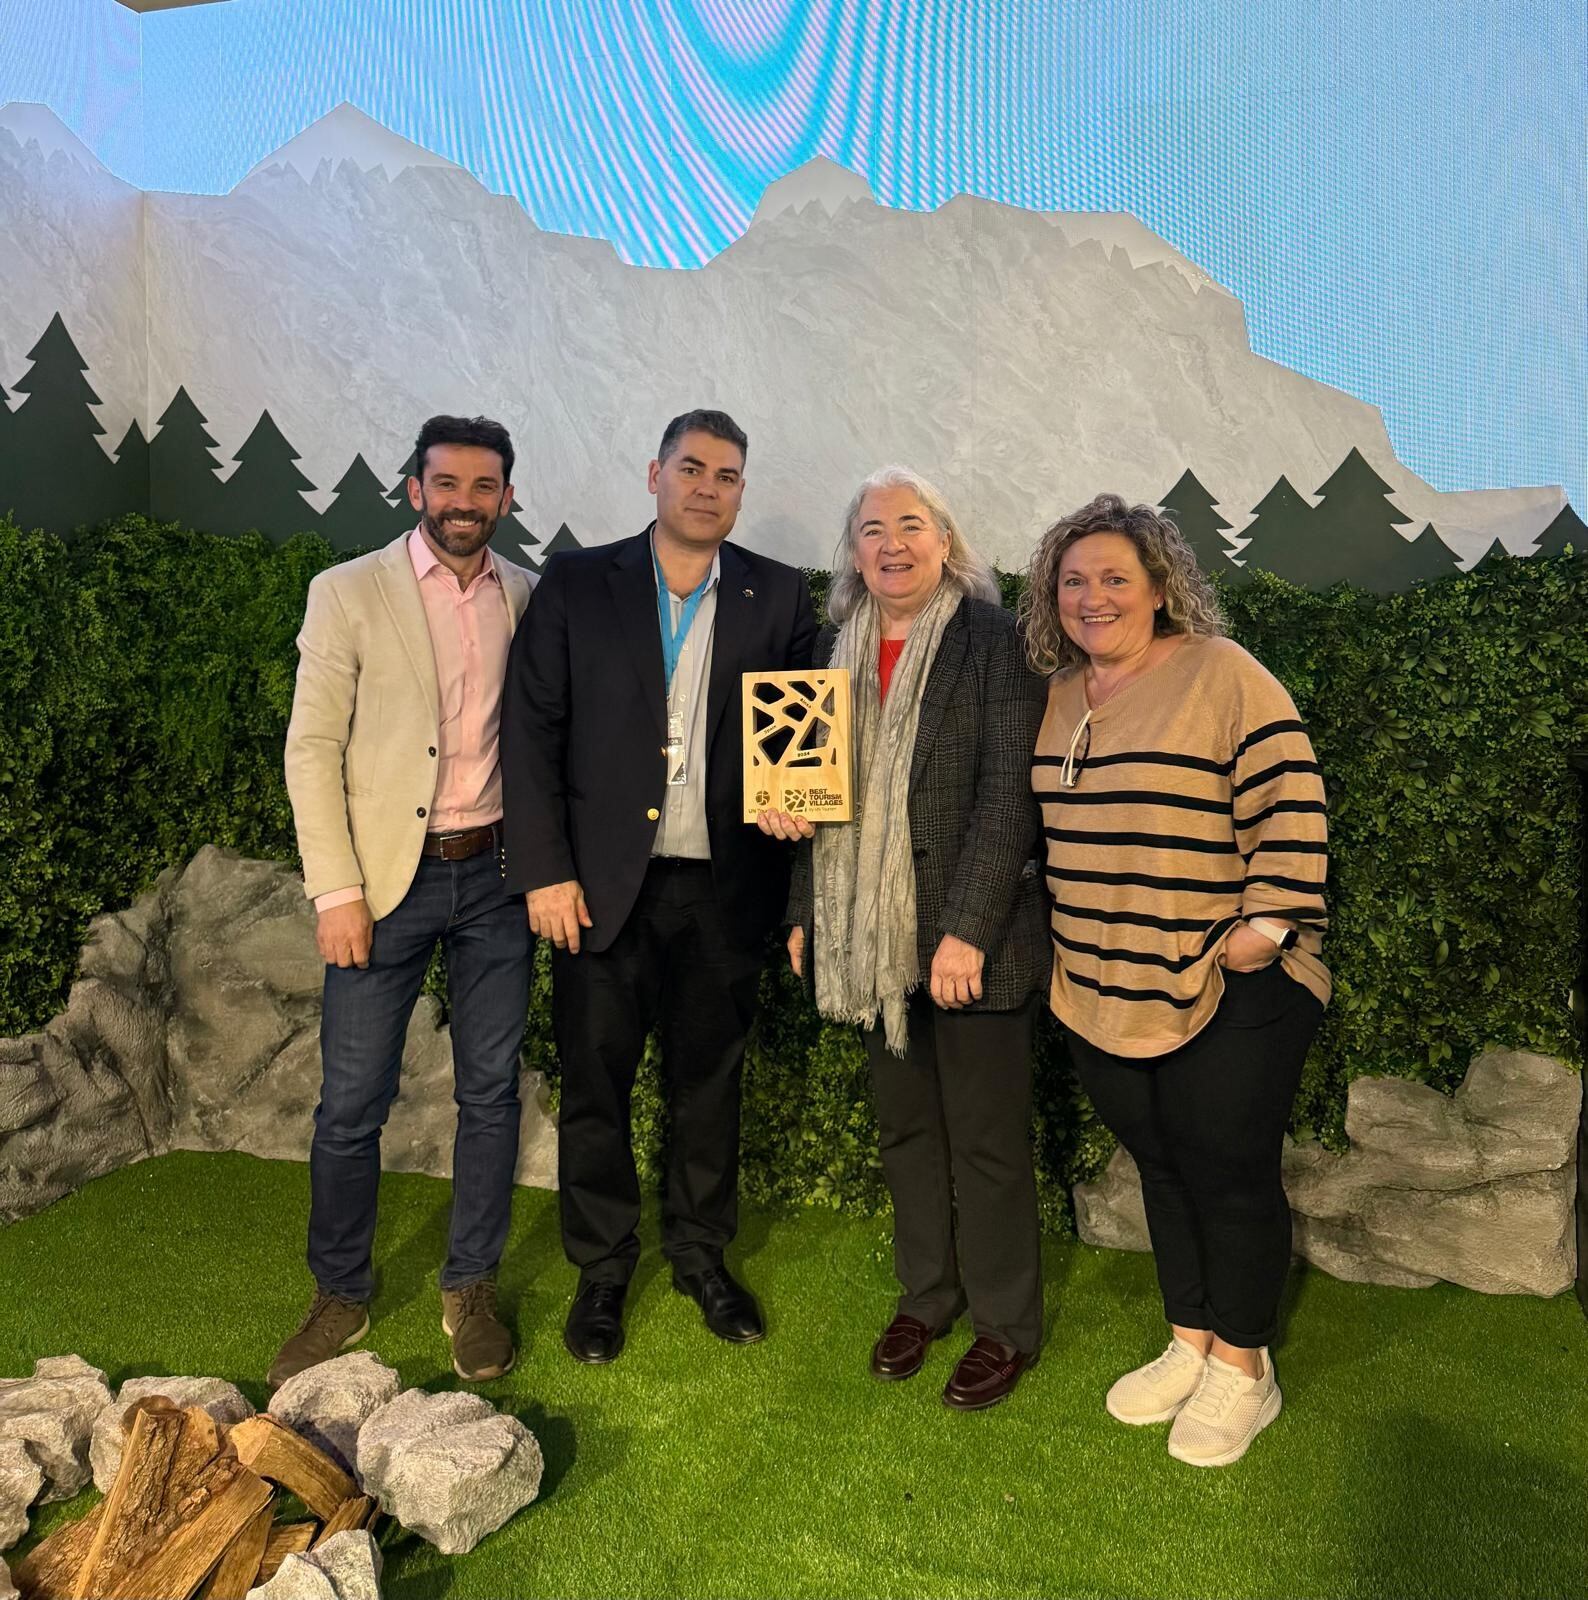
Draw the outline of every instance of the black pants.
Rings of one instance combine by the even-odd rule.
[[[1210,1330],[1230,1345],[1254,1349],[1272,1342],[1291,1249],[1291,1214],[1281,1181],[1282,1141],[1308,1049],[1322,1020],[1322,1005],[1276,962],[1255,973],[1225,972],[1226,991],[1212,1020],[1187,1044],[1165,1056],[1140,1061],[1111,1055],[1070,1033],[1070,1057],[1097,1112],[1137,1163],[1166,1317],[1177,1326]]]
[[[691,1273],[718,1263],[736,1231],[741,1069],[762,966],[761,948],[745,949],[728,936],[715,898],[709,863],[652,860],[633,911],[607,951],[553,954],[553,1025],[562,1071],[559,1123],[559,1194],[564,1249],[584,1282],[627,1282],[637,1260],[641,1197],[631,1142],[631,1095],[648,1033],[658,1027],[670,1121],[669,1150],[661,1222],[664,1252],[678,1270]]]
[[[887,1051],[882,1028],[863,1029],[877,1105],[882,1165],[893,1201],[895,1270],[903,1291],[896,1309],[935,1328],[948,1325],[968,1303],[975,1332],[1030,1354],[1041,1342],[1042,1299],[1037,1202],[1030,1138],[1034,1001],[1011,1013],[944,1011],[918,990],[910,1002],[907,1053],[901,1058]]]

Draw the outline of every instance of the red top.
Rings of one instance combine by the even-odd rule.
[[[907,641],[903,639],[885,639],[880,640],[879,665],[880,699],[885,703],[889,690],[892,674]]]

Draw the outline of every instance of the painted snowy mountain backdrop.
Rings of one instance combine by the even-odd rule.
[[[1164,241],[1124,214],[1033,213],[963,196],[925,214],[880,207],[860,178],[819,158],[770,187],[744,236],[700,270],[661,271],[624,265],[607,243],[542,232],[518,203],[345,105],[313,124],[220,197],[143,193],[119,181],[46,109],[16,104],[0,110],[0,222],[11,249],[0,319],[0,510],[59,529],[135,508],[222,531],[319,529],[339,545],[375,543],[409,520],[398,491],[417,423],[434,411],[486,412],[508,423],[519,449],[517,515],[502,548],[539,563],[554,538],[598,542],[634,531],[648,515],[643,473],[666,418],[695,404],[736,414],[752,439],[740,539],[790,561],[825,564],[853,484],[881,463],[903,460],[941,482],[977,544],[1006,569],[1023,565],[1042,526],[1104,488],[1178,510],[1205,562],[1238,578],[1240,560],[1316,585],[1341,577],[1389,589],[1477,560],[1496,544],[1520,556],[1581,542],[1559,487],[1439,493],[1397,461],[1377,409],[1251,353],[1240,303]]]

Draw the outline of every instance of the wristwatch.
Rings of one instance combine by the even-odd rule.
[[[1246,919],[1248,926],[1278,946],[1282,952],[1291,949],[1297,942],[1298,932],[1295,927],[1272,919],[1257,917]]]

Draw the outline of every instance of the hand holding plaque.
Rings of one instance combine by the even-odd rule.
[[[744,822],[755,822],[761,812],[772,809],[815,822],[852,820],[851,680],[846,669],[752,672],[743,674]]]

